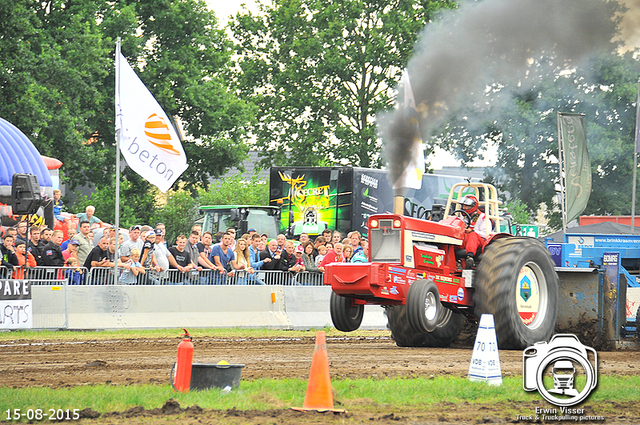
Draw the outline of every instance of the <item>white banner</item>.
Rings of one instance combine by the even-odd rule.
[[[177,134],[167,116],[153,96],[135,73],[122,54],[117,53],[116,64],[116,129],[120,129],[120,149],[128,165],[138,174],[152,184],[158,187],[162,192],[166,192],[187,168],[187,159]]]

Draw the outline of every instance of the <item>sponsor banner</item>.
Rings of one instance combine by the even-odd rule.
[[[187,168],[187,160],[179,138],[169,119],[161,107],[127,62],[123,55],[118,51],[116,58],[118,79],[116,83],[116,129],[120,131],[120,149],[129,167],[146,180],[159,188],[162,192],[166,192]]]
[[[30,283],[26,280],[0,280],[0,329],[12,330],[15,329],[28,329],[32,328],[32,304]]]
[[[592,182],[591,165],[584,126],[584,117],[580,114],[558,113],[558,122],[560,145],[564,162],[564,167],[566,218],[567,223],[578,217],[584,210],[590,197]]]

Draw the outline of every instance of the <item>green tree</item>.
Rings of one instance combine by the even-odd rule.
[[[139,204],[150,205],[154,205],[153,199],[150,194],[145,192],[145,198],[151,197],[151,200],[148,199],[140,200],[136,194],[136,190],[129,181],[124,181],[121,186],[121,190],[119,214],[119,219],[120,227],[127,228],[133,225],[149,223],[150,216],[154,209],[144,211]],[[98,187],[88,198],[86,195],[78,194],[74,202],[69,211],[75,213],[84,212],[87,205],[93,205],[96,209],[96,216],[105,222],[115,224],[115,192],[114,188],[115,184]]]
[[[102,145],[86,143],[96,129],[96,122],[101,119],[106,95],[102,85],[108,74],[105,60],[112,48],[100,33],[96,19],[97,9],[93,2],[33,2],[0,0],[0,7],[0,92],[0,115],[21,129],[39,149],[40,153],[61,159],[65,165],[63,172],[74,185],[93,181],[104,181],[104,172],[109,155]]]
[[[165,237],[168,243],[173,243],[178,235],[182,234],[189,235],[193,225],[199,217],[197,210],[199,203],[198,198],[193,196],[189,191],[183,190],[174,191],[172,190],[168,192],[166,205],[156,211],[151,222],[154,225],[160,222],[164,223],[166,227],[166,233]]]
[[[523,202],[517,199],[505,203],[506,210],[510,213],[514,220],[514,223],[523,224],[529,224],[531,221],[531,215],[528,208]]]
[[[255,175],[248,180],[242,175],[238,174],[227,178],[218,180],[206,190],[201,188],[195,197],[192,192],[187,190],[173,190],[168,192],[166,204],[162,207],[157,209],[149,223],[154,224],[158,222],[166,223],[168,241],[173,242],[176,236],[180,234],[188,234],[196,221],[201,218],[198,212],[199,207],[205,205],[269,205],[269,184]]]
[[[200,185],[207,187],[210,177],[217,177],[242,161],[248,150],[242,141],[245,133],[245,126],[251,122],[254,111],[252,106],[238,99],[229,85],[226,77],[232,52],[232,44],[212,13],[207,10],[206,2],[199,0],[192,0],[176,2],[169,0],[149,0],[131,2],[137,5],[141,34],[138,38],[144,47],[127,53],[138,62],[142,61],[146,64],[139,76],[170,116],[177,115],[183,121],[188,137],[184,147],[189,163],[189,168],[180,179],[190,188]]]
[[[381,143],[376,131],[374,118],[377,113],[392,107],[395,99],[395,87],[421,29],[434,18],[439,9],[454,7],[453,1],[406,0],[358,0],[341,2],[328,0],[274,0],[271,7],[259,3],[259,14],[245,12],[237,15],[231,26],[237,43],[236,52],[239,56],[237,78],[243,97],[255,103],[260,111],[253,132],[265,165],[315,165],[338,162],[365,167],[381,165]]]
[[[269,183],[263,180],[257,175],[252,176],[248,181],[241,173],[224,179],[220,179],[206,191],[204,190],[199,191],[199,199],[200,205],[269,205]]]
[[[114,50],[116,37],[122,37],[122,52],[168,114],[180,116],[186,133],[184,146],[190,167],[180,179],[189,186],[207,185],[210,177],[219,175],[240,162],[247,150],[242,141],[245,126],[252,121],[252,106],[238,99],[226,76],[230,63],[232,44],[203,0],[128,0],[112,2],[102,0],[33,2],[0,0],[0,115],[16,125],[31,139],[42,154],[53,156],[63,161],[63,180],[73,187],[89,183],[99,188],[111,184],[115,172],[114,107]],[[128,169],[124,178],[143,192],[149,186]]]
[[[597,57],[567,75],[560,75],[560,70],[534,64],[528,78],[535,80],[524,85],[527,89],[510,84],[487,93],[487,98],[457,113],[440,134],[440,142],[466,163],[472,160],[484,144],[492,143],[498,146],[497,165],[488,171],[487,180],[496,184],[501,192],[523,202],[531,214],[544,202],[551,211],[556,207],[551,217],[550,227],[559,228],[562,222],[555,199],[556,186],[559,182],[557,123],[556,111],[584,113],[589,150],[592,166],[592,190],[589,202],[583,214],[630,214],[630,196],[619,196],[623,193],[631,193],[637,87],[637,79],[640,74],[640,63],[630,51],[623,55],[613,53]]]

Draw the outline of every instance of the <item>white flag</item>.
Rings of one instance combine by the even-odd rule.
[[[162,192],[166,192],[187,168],[187,160],[179,138],[167,116],[153,96],[135,73],[122,54],[118,52],[116,60],[116,129],[120,129],[120,149],[128,165],[138,174],[152,184],[158,187]]]
[[[420,135],[418,119],[414,95],[410,83],[408,72],[405,70],[403,74],[404,96],[404,125],[409,126],[412,130],[414,139],[411,147],[410,160],[403,172],[393,185],[393,189],[404,188],[420,189],[422,184],[422,177],[425,168],[424,155],[424,146]]]

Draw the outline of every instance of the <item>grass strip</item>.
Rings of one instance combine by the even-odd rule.
[[[45,341],[54,340],[58,341],[130,339],[172,339],[180,337],[184,333],[182,328],[174,328],[170,329],[152,329],[77,331],[62,330],[58,331],[46,330],[20,330],[0,332],[0,342],[17,341]],[[321,329],[299,330],[282,330],[266,328],[193,328],[188,330],[195,340],[203,338],[292,338],[315,337],[317,330],[324,330],[328,338],[369,338],[382,337],[389,338],[389,331],[383,330],[359,330],[346,334],[331,327]]]
[[[116,411],[121,412],[140,405],[146,409],[160,408],[170,398],[176,399],[183,408],[195,405],[208,409],[226,409],[253,410],[282,409],[303,404],[307,384],[306,380],[285,379],[281,380],[261,379],[252,381],[243,381],[239,388],[227,393],[217,389],[178,394],[168,385],[140,385],[122,386],[100,385],[53,389],[49,388],[0,388],[0,421],[6,420],[7,409],[20,409],[24,411],[31,409],[83,409],[88,407],[101,413]],[[470,382],[466,378],[452,377],[437,377],[436,378],[342,379],[332,381],[336,405],[346,409],[364,407],[371,410],[387,408],[405,408],[446,403],[474,405],[541,401],[541,396],[535,392],[524,392],[521,379],[513,377],[504,378],[502,386],[490,386],[484,383]],[[640,376],[600,377],[598,386],[586,403],[613,400],[620,402],[640,400]]]

